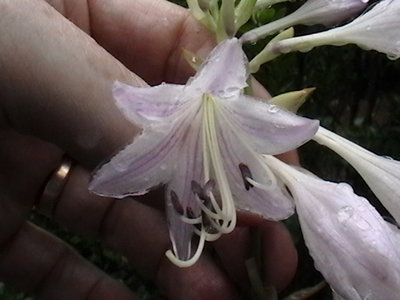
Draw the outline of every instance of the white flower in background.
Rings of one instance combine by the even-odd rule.
[[[242,42],[251,43],[282,30],[298,24],[310,25],[321,24],[326,26],[339,23],[349,19],[361,11],[366,7],[368,0],[308,0],[298,9],[292,13],[282,18],[244,33],[241,38]]]
[[[347,300],[383,299],[388,300],[399,300],[400,286],[400,234],[398,229],[386,222],[369,202],[364,198],[356,195],[348,184],[342,183],[337,184],[321,180],[304,170],[291,167],[271,156],[264,156],[267,162],[276,173],[286,184],[295,200],[296,209],[306,244],[315,263],[316,268],[320,271],[333,290],[340,296]]]
[[[162,184],[166,185],[166,204],[173,250],[167,252],[167,256],[179,266],[191,266],[200,256],[205,240],[214,240],[222,234],[232,231],[236,222],[236,208],[250,211],[272,220],[285,219],[293,213],[293,203],[282,184],[272,173],[260,154],[279,154],[295,148],[312,138],[318,128],[318,122],[303,118],[262,101],[243,95],[247,77],[247,62],[239,41],[235,38],[226,40],[216,47],[194,77],[185,85],[162,84],[152,88],[139,88],[117,83],[113,92],[117,105],[128,119],[144,128],[142,134],[95,173],[89,189],[97,194],[119,198],[143,194],[149,190]],[[191,242],[193,231],[200,238],[194,255],[191,247]]]
[[[365,13],[353,20],[351,23],[325,31],[304,36],[287,39],[276,43],[274,49],[275,52],[284,53],[295,51],[308,51],[317,46],[328,45],[336,45],[355,44],[364,49],[370,50],[370,49],[387,54],[390,59],[397,59],[400,55],[400,0],[382,0]]]
[[[328,147],[341,156],[353,166],[363,178],[368,185],[385,207],[393,216],[398,223],[400,223],[400,162],[387,157],[379,156],[332,132],[320,127],[314,139],[318,143]]]

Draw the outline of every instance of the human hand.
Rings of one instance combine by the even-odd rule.
[[[163,197],[155,192],[135,200],[117,200],[99,197],[88,193],[87,188],[91,170],[117,150],[130,142],[139,129],[124,119],[113,103],[111,92],[112,83],[117,80],[140,86],[146,84],[134,72],[152,85],[162,81],[184,82],[192,72],[180,54],[183,47],[204,56],[212,47],[212,37],[190,17],[186,10],[161,0],[99,0],[79,1],[5,0],[0,5],[0,246],[0,280],[37,295],[43,299],[136,299],[128,289],[88,263],[60,240],[26,221],[36,202],[39,209],[44,209],[40,202],[43,186],[66,154],[76,161],[53,211],[46,211],[54,219],[74,232],[102,240],[107,245],[120,251],[142,275],[155,281],[166,293],[170,299],[234,299],[238,297],[237,287],[247,282],[244,261],[248,253],[249,235],[248,227],[243,226],[212,244],[212,251],[206,252],[194,267],[187,269],[179,269],[167,260],[164,253],[170,246],[164,213],[159,209]],[[289,236],[282,224],[262,221],[250,216],[242,216],[240,223],[256,225],[263,232],[265,247],[265,272],[270,284],[282,289],[291,280],[296,264],[296,254]],[[50,5],[54,6],[61,14],[57,13]]]

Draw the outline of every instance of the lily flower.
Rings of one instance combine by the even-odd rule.
[[[346,160],[354,167],[385,207],[392,215],[395,219],[397,223],[400,223],[400,192],[398,187],[400,186],[400,162],[390,158],[377,155],[342,137],[321,127],[314,138],[317,143],[328,147]]]
[[[317,46],[328,45],[332,45],[339,46],[347,44],[355,44],[364,49],[369,50],[375,50],[386,54],[391,59],[397,59],[400,55],[400,31],[398,30],[400,26],[400,1],[396,0],[382,0],[365,13],[361,15],[348,24],[325,31],[317,33],[285,40],[276,43],[274,51],[284,53],[295,51],[301,51],[306,52]]]
[[[280,19],[246,32],[241,38],[242,41],[246,43],[253,43],[260,39],[279,31],[299,24],[310,25],[321,24],[327,26],[337,24],[349,19],[361,11],[366,7],[368,0],[309,0],[302,5],[302,6],[292,13]]]
[[[89,187],[96,194],[120,198],[142,194],[161,185],[165,185],[167,214],[173,250],[167,251],[167,256],[176,264],[184,267],[192,265],[199,257],[205,241],[213,241],[221,235],[232,231],[236,222],[236,209],[248,210],[271,220],[285,219],[293,213],[294,207],[291,199],[281,183],[262,160],[261,153],[274,154],[282,153],[295,148],[312,138],[319,126],[318,121],[307,119],[243,94],[247,78],[247,61],[239,41],[235,38],[220,43],[211,53],[194,77],[189,80],[186,85],[162,84],[154,87],[140,88],[116,82],[113,92],[116,103],[127,119],[143,127],[142,133],[129,145],[95,173]],[[196,250],[193,254],[191,242],[193,233],[199,236]]]
[[[377,299],[394,300],[398,299],[400,287],[400,257],[399,250],[400,234],[398,229],[385,221],[370,203],[366,199],[355,194],[350,186],[344,183],[338,184],[322,180],[304,170],[292,167],[271,156],[265,156],[265,160],[271,167],[284,181],[294,198],[300,223],[306,244],[314,261],[316,268],[320,271],[335,293],[344,299],[351,300]]]

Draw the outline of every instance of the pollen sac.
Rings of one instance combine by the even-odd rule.
[[[196,216],[191,207],[187,207],[186,210],[186,217],[193,219],[197,218],[199,216]]]
[[[252,176],[251,172],[247,165],[243,163],[240,163],[239,166],[240,171],[243,179],[244,185],[246,190],[248,190],[253,187],[255,187],[249,182],[248,182],[247,178],[253,179]]]
[[[205,185],[203,191],[204,189],[205,194],[208,194],[208,192],[212,192],[215,188],[215,184],[216,185],[214,180],[211,179],[207,181]]]
[[[202,225],[206,232],[210,234],[214,234],[218,233],[218,231],[213,224],[210,218],[210,217],[203,213],[202,218]]]
[[[170,193],[171,202],[173,206],[173,207],[178,214],[182,215],[184,214],[184,210],[182,206],[179,202],[179,200],[177,195],[172,189]]]
[[[207,191],[208,191],[214,187],[215,186],[208,183],[211,181],[211,180],[207,182],[204,188],[202,188],[200,184],[197,182],[193,180],[192,179],[191,186],[192,190],[194,194],[196,194],[201,201],[205,204],[209,203],[210,201],[210,199],[208,195],[207,196]]]

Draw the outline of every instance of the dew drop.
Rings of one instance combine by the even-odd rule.
[[[311,51],[313,48],[314,47],[310,46],[306,45],[308,46],[304,46],[299,49],[299,51],[304,53],[307,52]]]
[[[286,125],[278,123],[274,123],[274,127],[278,129],[285,129],[286,127]]]
[[[389,53],[388,55],[387,53],[387,58],[391,60],[395,60],[399,58],[399,55],[393,53]]]
[[[394,160],[392,157],[388,156],[381,156],[384,158],[388,160]]]
[[[112,166],[114,167],[116,171],[121,172],[122,172],[126,171],[128,166],[127,164],[119,163],[115,163],[111,161]]]
[[[352,188],[349,184],[345,183],[338,183],[337,186],[337,188],[341,189],[343,192],[348,193],[353,193],[353,189]]]
[[[226,92],[227,96],[230,96],[236,93],[237,91],[238,93],[239,88],[235,87],[229,87],[225,90],[225,94]]]
[[[165,164],[161,164],[160,167],[161,170],[166,170],[167,169],[167,165]]]
[[[370,223],[367,221],[363,219],[359,218],[356,223],[357,227],[359,227],[361,230],[366,231],[370,229],[371,227]]]
[[[275,113],[279,111],[281,109],[276,105],[270,105],[268,109],[269,112],[271,113]]]
[[[354,211],[353,207],[349,206],[345,206],[341,208],[340,209],[337,214],[339,222],[344,222],[349,219],[353,216]]]

